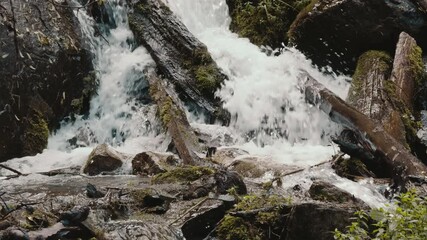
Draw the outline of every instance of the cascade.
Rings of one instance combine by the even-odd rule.
[[[311,166],[326,160],[334,154],[335,150],[329,139],[339,128],[314,106],[307,104],[299,86],[298,76],[302,71],[306,71],[344,99],[348,89],[347,77],[321,73],[304,56],[294,48],[281,48],[280,53],[267,48],[263,50],[228,30],[229,19],[227,6],[224,0],[164,0],[175,14],[179,16],[190,31],[206,45],[213,58],[229,78],[216,94],[224,100],[224,106],[232,115],[231,127],[209,126],[192,117],[192,126],[214,135],[225,131],[229,132],[237,139],[232,145],[247,151],[252,155],[267,156],[273,161],[285,164],[301,166]],[[9,160],[7,165],[23,172],[36,172],[77,165],[82,165],[93,147],[101,143],[109,143],[122,152],[133,154],[146,150],[166,151],[165,136],[158,131],[158,124],[155,120],[155,106],[140,100],[141,96],[134,96],[135,92],[145,92],[147,85],[142,73],[147,68],[153,67],[154,63],[147,51],[142,47],[136,47],[127,20],[127,8],[121,0],[107,0],[106,2],[111,8],[115,26],[102,32],[104,38],[95,33],[94,28],[96,22],[82,10],[75,12],[92,53],[94,66],[99,83],[98,95],[91,100],[91,108],[88,116],[80,116],[74,121],[64,121],[60,129],[50,136],[48,149],[36,156]],[[331,168],[328,166],[319,170],[305,172],[288,177],[284,186],[298,183],[309,186],[312,178],[320,178],[346,189],[362,199],[376,206],[385,200],[369,183],[363,184],[355,183],[337,176]],[[266,54],[266,51],[271,51],[278,54]]]

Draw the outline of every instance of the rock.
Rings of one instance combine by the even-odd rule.
[[[427,25],[427,15],[418,8],[411,0],[393,1],[382,0],[374,1],[344,0],[313,0],[306,8],[299,13],[296,19],[292,24],[288,33],[290,41],[293,44],[317,65],[322,66],[330,66],[335,70],[345,73],[351,73],[356,59],[364,52],[372,49],[383,50],[390,53],[394,51],[395,44],[400,33],[404,31],[414,36],[416,40],[425,43],[427,39],[427,37],[424,33]]]
[[[96,80],[91,76],[92,64],[88,52],[83,48],[81,32],[71,8],[65,3],[64,7],[54,6],[51,1],[23,0],[12,1],[0,0],[0,37],[2,44],[0,58],[0,111],[7,109],[4,114],[0,114],[0,162],[11,158],[38,154],[46,147],[49,131],[57,127],[60,120],[72,113],[83,113],[89,109],[89,101],[96,88]],[[78,110],[73,106],[73,102],[79,102]],[[13,3],[13,15],[10,3]]]
[[[76,207],[71,210],[72,211],[65,212],[60,215],[59,220],[65,225],[73,225],[81,222],[85,220],[88,216],[90,212],[90,208],[86,206],[82,206],[84,207]]]
[[[229,171],[219,170],[214,174],[214,178],[216,181],[216,192],[220,194],[226,194],[229,189],[234,188],[236,191],[236,193],[241,195],[243,194],[247,194],[247,189],[242,177],[237,173],[235,172]]]
[[[295,240],[303,239],[308,240],[328,240],[333,239],[333,232],[336,228],[342,230],[351,223],[354,212],[359,209],[349,205],[336,204],[302,203],[303,204],[298,204],[292,207],[286,226],[286,229],[280,239]]]
[[[103,193],[98,190],[97,190],[95,186],[89,183],[88,183],[86,187],[86,196],[90,198],[100,198],[105,196],[105,193]]]
[[[304,8],[310,1],[304,0],[286,0],[282,1],[250,0],[227,0],[226,2],[229,8],[229,14],[232,20],[230,24],[230,30],[239,34],[239,36],[248,38],[253,43],[259,46],[263,45],[272,47],[273,48],[279,48],[283,47],[282,43],[287,44],[287,37],[286,33],[300,10]]]
[[[275,162],[271,159],[259,157],[251,157],[240,157],[228,165],[227,169],[232,170],[230,171],[235,171],[244,177],[251,178],[258,178],[263,177],[267,172],[271,173],[275,176],[281,176],[285,174],[296,170],[301,168],[294,166],[286,165]]]
[[[192,106],[193,110],[205,112],[212,117],[212,123],[216,118],[228,122],[228,116],[223,109],[220,108],[220,99],[216,98],[214,94],[226,77],[221,71],[211,57],[206,46],[191,34],[188,30],[164,3],[160,0],[140,0],[133,6],[135,10],[129,13],[129,25],[135,35],[137,42],[143,45],[149,52],[158,66],[158,71],[174,85],[181,99],[188,104]]]
[[[211,158],[212,161],[216,163],[220,164],[224,166],[228,166],[229,165],[234,161],[236,157],[249,154],[248,152],[241,149],[229,147],[222,147],[217,149],[215,153]]]
[[[186,183],[194,181],[199,179],[204,176],[210,176],[214,174],[215,170],[211,168],[206,167],[192,166],[189,166],[185,167],[178,167],[169,171],[155,175],[152,179],[152,183],[155,184],[179,183]]]
[[[122,166],[123,162],[122,161],[127,157],[125,156],[106,144],[101,144],[96,147],[91,153],[88,158],[86,164],[83,169],[83,172],[91,176],[100,174],[105,171],[112,171],[116,170]]]
[[[179,160],[174,155],[170,154],[166,154],[151,152],[144,152],[136,155],[132,160],[132,166],[133,174],[138,174],[146,176],[150,176],[166,172],[166,169],[171,168],[170,166],[176,166],[179,164]]]
[[[309,190],[310,197],[315,200],[342,204],[345,203],[354,203],[352,204],[363,206],[364,204],[362,201],[356,198],[351,194],[345,191],[340,189],[332,184],[320,181],[315,181],[311,186]]]
[[[137,207],[146,213],[162,214],[166,212],[169,208],[169,206],[170,202],[175,199],[174,198],[162,195],[155,193],[155,191],[148,189],[143,189],[139,190],[135,190],[130,192],[130,196],[135,203]]]
[[[187,239],[203,239],[215,228],[217,223],[223,218],[226,212],[232,205],[226,204],[222,201],[218,200],[208,200],[201,206],[200,206],[196,212],[192,214],[190,218],[182,225],[181,229],[183,236]]]
[[[376,177],[376,176],[372,171],[368,170],[367,166],[359,159],[352,157],[340,157],[337,161],[333,162],[332,168],[336,170],[335,171],[339,176],[348,178],[354,181],[357,176],[368,177]]]

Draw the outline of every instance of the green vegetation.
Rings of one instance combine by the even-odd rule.
[[[211,175],[215,173],[215,170],[211,169],[211,168],[195,166],[190,166],[192,167],[181,167],[171,170],[167,172],[158,174],[153,177],[152,179],[152,183],[156,184],[173,183],[179,183],[195,181],[203,176]]]
[[[347,226],[345,233],[335,229],[334,238],[340,240],[357,240],[374,239],[378,240],[393,239],[427,239],[427,203],[424,198],[417,196],[415,190],[411,190],[406,193],[401,194],[398,198],[398,201],[388,209],[381,208],[372,210],[368,213],[361,211],[356,212],[354,220],[350,226]]]
[[[237,32],[240,36],[249,38],[251,42],[257,45],[267,45],[275,48],[280,47],[282,42],[287,43],[287,31],[299,12],[307,6],[310,2],[310,0],[235,0],[231,9],[232,21],[230,27],[232,31]]]
[[[274,195],[264,196],[248,195],[243,197],[239,203],[231,210],[233,212],[246,211],[254,211],[254,216],[242,217],[227,215],[220,223],[217,230],[217,235],[219,239],[232,240],[242,240],[251,239],[255,240],[262,239],[269,239],[269,236],[272,232],[279,236],[284,225],[285,216],[282,212],[283,206],[290,204],[290,199],[282,196]]]

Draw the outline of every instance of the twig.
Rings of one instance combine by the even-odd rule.
[[[176,219],[170,223],[168,224],[170,225],[174,224],[176,222],[181,219],[191,211],[193,210],[202,204],[207,200],[210,198],[206,197],[199,202],[189,209]]]
[[[2,164],[0,164],[0,167],[6,169],[15,173],[20,176],[20,175],[24,175],[22,173],[16,170]]]

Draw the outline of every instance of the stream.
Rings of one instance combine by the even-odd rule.
[[[206,125],[202,116],[195,116],[189,112],[187,114],[192,126],[200,131],[220,140],[219,144],[244,150],[251,156],[263,158],[282,164],[307,168],[307,170],[283,178],[283,188],[290,188],[297,184],[308,189],[314,180],[322,180],[344,189],[373,207],[381,206],[386,200],[379,191],[379,187],[374,185],[368,179],[358,183],[340,177],[335,174],[329,163],[313,168],[309,167],[326,161],[339,151],[329,139],[339,131],[339,126],[333,123],[317,107],[306,103],[298,81],[298,76],[302,71],[306,71],[339,96],[345,99],[349,86],[349,77],[323,73],[313,66],[305,56],[294,48],[285,48],[278,50],[257,47],[238,35],[229,31],[230,18],[225,0],[163,0],[195,36],[206,45],[214,60],[229,78],[216,94],[224,101],[224,108],[231,112],[232,120],[230,126]],[[132,156],[143,151],[153,151],[166,152],[169,138],[162,132],[159,123],[156,119],[156,106],[144,100],[143,96],[148,90],[148,82],[142,77],[145,69],[154,68],[155,64],[146,49],[136,46],[133,35],[128,25],[127,16],[128,7],[120,0],[105,0],[110,9],[110,17],[115,23],[102,28],[104,38],[95,33],[93,26],[98,24],[83,11],[74,11],[93,56],[93,61],[99,83],[97,95],[91,100],[91,108],[88,115],[79,117],[73,122],[64,120],[60,129],[50,135],[48,147],[42,153],[35,156],[12,159],[4,164],[24,173],[35,173],[76,166],[82,166],[93,148],[98,144],[107,143],[130,156],[121,171],[125,175],[130,174],[130,160]],[[12,179],[15,184],[25,184],[27,177]],[[0,177],[11,174],[6,170],[0,169]],[[223,141],[225,135],[231,136],[231,141]],[[38,179],[38,175],[30,176],[31,181]],[[39,180],[47,179],[41,176]]]

